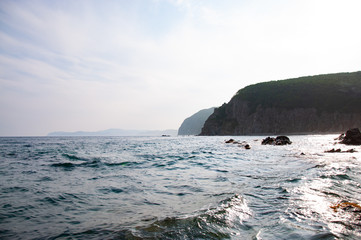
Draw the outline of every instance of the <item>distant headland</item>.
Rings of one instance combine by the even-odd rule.
[[[251,85],[239,90],[230,101],[215,109],[214,111],[205,122],[200,135],[253,135],[276,134],[300,134],[323,133],[340,133],[350,128],[361,127],[361,72],[354,72],[350,73],[341,73],[302,77],[293,79],[265,82]]]
[[[165,130],[134,130],[114,129],[109,129],[105,130],[92,132],[83,131],[69,132],[52,132],[47,135],[49,136],[176,136],[177,134],[177,130],[171,130],[173,129]]]
[[[199,111],[191,116],[185,119],[181,125],[178,131],[178,135],[199,135],[201,132],[205,122],[208,118],[214,111],[214,107],[207,109],[203,109]]]

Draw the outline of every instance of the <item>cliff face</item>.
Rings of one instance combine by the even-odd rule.
[[[202,130],[201,135],[223,135],[278,134],[319,133],[342,132],[350,128],[361,127],[361,72],[349,73],[323,75],[264,83],[253,85],[240,90],[231,100],[228,104],[225,104],[215,110],[213,114],[207,119]]]
[[[208,109],[203,109],[184,120],[180,127],[178,131],[178,135],[196,135],[200,134],[203,126],[208,117],[213,113],[214,109],[215,108],[210,108]]]

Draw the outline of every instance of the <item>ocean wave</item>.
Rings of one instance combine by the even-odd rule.
[[[241,136],[253,145],[251,152],[223,145],[224,137],[185,137],[172,139],[139,137],[135,138],[124,137],[110,138],[105,137],[33,138],[0,139],[0,172],[2,179],[0,190],[1,207],[0,212],[1,227],[0,232],[1,239],[121,239],[349,239],[361,238],[360,213],[357,206],[361,206],[361,147],[356,153],[326,154],[324,150],[334,148],[332,136],[292,136],[293,144],[283,148],[264,147],[251,136]],[[19,144],[12,144],[12,140],[18,140]]]
[[[104,165],[111,167],[121,166],[124,167],[130,167],[141,164],[139,162],[131,161],[122,161],[120,162],[105,162]]]
[[[243,197],[235,193],[234,195],[219,202],[219,203],[216,207],[200,211],[194,215],[182,217],[169,217],[159,220],[154,221],[152,224],[144,227],[139,227],[132,231],[132,237],[144,239],[220,239],[229,238],[232,236],[240,236],[243,230],[247,230],[247,233],[243,232],[243,234],[248,235],[251,227],[244,223],[245,221],[252,216],[252,212],[247,205]],[[251,232],[255,234],[255,230]]]
[[[107,187],[103,188],[100,188],[97,190],[103,193],[103,194],[116,193],[116,194],[118,193],[122,193],[126,190],[125,189],[114,187]]]
[[[81,161],[86,160],[84,161],[88,160],[89,160],[89,159],[75,155],[71,154],[63,153],[65,154],[62,154],[63,157],[70,160],[83,160]]]
[[[60,162],[62,163],[57,163],[51,164],[52,167],[56,167],[63,168],[66,170],[70,170],[74,168],[77,165],[70,162]]]
[[[99,158],[91,158],[93,159],[82,160],[84,161],[79,163],[69,162],[59,162],[50,164],[51,167],[63,168],[65,170],[72,170],[77,167],[87,167],[91,168],[110,167],[132,167],[136,165],[138,165],[141,163],[131,161],[111,162],[106,162]]]

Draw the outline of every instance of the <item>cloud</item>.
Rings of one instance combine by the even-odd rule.
[[[7,113],[1,124],[0,134],[36,135],[58,130],[70,131],[81,130],[99,130],[109,128],[124,128],[153,129],[178,128],[183,119],[201,109],[219,105],[229,100],[238,89],[256,82],[323,73],[359,70],[361,34],[357,31],[361,16],[357,12],[360,6],[358,1],[257,1],[199,1],[176,0],[132,1],[5,1],[0,2],[0,110]]]

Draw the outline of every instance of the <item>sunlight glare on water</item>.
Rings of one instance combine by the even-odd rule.
[[[360,203],[361,188],[359,173],[359,166],[361,158],[360,152],[348,153],[346,151],[350,149],[361,149],[356,146],[335,145],[330,136],[325,136],[314,138],[312,137],[307,140],[312,142],[313,152],[311,149],[311,159],[318,164],[314,167],[319,171],[313,171],[313,174],[305,178],[306,181],[301,185],[293,189],[290,204],[287,213],[294,217],[298,222],[297,226],[305,228],[319,228],[323,230],[329,229],[331,233],[338,237],[354,239],[361,237],[361,233],[360,229],[361,225],[360,209],[356,209],[359,213],[355,213],[341,209],[337,212],[333,210],[334,206],[342,202]],[[326,153],[324,152],[333,148],[339,148],[345,152],[340,153]],[[323,221],[323,226],[318,223]]]

